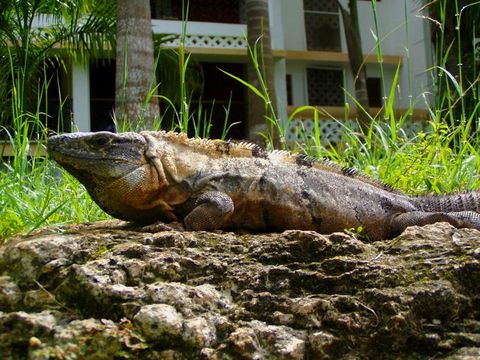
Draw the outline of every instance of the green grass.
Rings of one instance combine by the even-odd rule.
[[[0,242],[4,241],[9,235],[19,232],[28,233],[42,226],[50,224],[62,224],[93,221],[108,218],[90,198],[83,187],[75,179],[48,160],[36,162],[35,167],[28,170],[22,174],[7,166],[0,174],[0,220]]]
[[[446,70],[447,53],[454,52],[461,64],[462,53],[447,44],[440,49],[435,67],[427,69],[438,82],[437,87],[436,102],[430,109],[429,130],[409,137],[403,133],[402,126],[409,114],[398,118],[394,110],[396,106],[396,79],[390,89],[384,89],[386,99],[384,111],[376,118],[372,118],[370,129],[364,133],[346,127],[342,143],[332,147],[323,143],[318,124],[320,114],[314,110],[315,125],[313,133],[305,134],[298,128],[300,142],[289,144],[283,142],[284,146],[293,151],[300,151],[316,157],[326,157],[341,164],[353,167],[409,193],[416,194],[428,192],[438,193],[476,189],[480,188],[479,170],[480,166],[479,148],[480,136],[473,130],[479,106],[468,112],[463,100],[469,93],[478,91],[478,83],[468,84],[458,80]],[[82,185],[49,159],[28,156],[29,138],[32,128],[39,129],[38,141],[41,147],[46,142],[46,130],[41,126],[41,111],[27,112],[21,106],[21,93],[14,91],[15,95],[12,99],[12,114],[14,121],[14,130],[9,135],[10,142],[15,150],[15,156],[7,162],[3,162],[0,174],[0,242],[17,232],[27,233],[39,227],[99,220],[107,217],[90,198]],[[182,45],[179,50],[179,96],[182,100],[179,105],[160,95],[160,99],[168,103],[175,113],[174,128],[183,131],[193,129],[197,136],[208,136],[212,124],[211,109],[201,109],[196,113],[189,113],[188,96],[185,86],[186,69],[190,60]],[[277,124],[281,139],[285,138],[289,123],[294,120],[295,113],[282,122],[274,114],[265,121]],[[256,92],[268,107],[272,104],[262,78],[262,74],[258,72],[261,88],[255,89],[241,79],[248,90]],[[256,49],[250,49],[251,60],[258,63],[261,59]],[[224,137],[228,136],[227,120],[229,115],[229,105],[225,109]],[[377,54],[381,59],[381,43],[378,39]],[[12,89],[17,90],[22,87],[12,80]],[[47,82],[40,93],[45,95],[48,86]],[[306,105],[297,111],[315,109]],[[460,111],[455,110],[454,104],[459,104]],[[38,103],[45,99],[39,94]],[[269,139],[269,133],[264,138]]]
[[[9,158],[0,157],[0,244],[11,235],[19,232],[28,233],[42,226],[50,224],[62,224],[91,221],[108,218],[91,199],[83,186],[64,170],[48,159],[41,157],[41,149],[46,147],[47,131],[41,120],[45,114],[41,111],[41,105],[47,93],[50,82],[47,78],[38,92],[37,107],[33,112],[25,110],[22,94],[18,89],[22,88],[20,77],[12,76],[12,131],[4,127],[0,127],[1,138],[7,138],[14,154]],[[37,152],[33,153],[32,138],[37,144]],[[58,113],[63,113],[61,107]]]

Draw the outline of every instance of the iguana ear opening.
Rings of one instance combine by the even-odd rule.
[[[161,184],[165,184],[165,186],[169,184],[164,171],[162,163],[157,155],[157,151],[150,146],[149,146],[145,152],[146,157],[151,163],[155,169]]]
[[[161,183],[161,187],[171,185],[167,177],[167,176],[172,179],[176,183],[180,183],[181,180],[179,179],[176,166],[172,155],[164,145],[159,139],[154,137],[147,133],[142,133],[147,143],[147,149],[145,152],[145,156],[151,163],[154,167],[158,175],[159,179]]]

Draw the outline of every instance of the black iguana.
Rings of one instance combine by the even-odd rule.
[[[116,134],[107,132],[59,134],[48,139],[49,155],[79,180],[102,209],[114,217],[141,224],[181,221],[187,230],[244,229],[261,232],[294,229],[315,230],[323,234],[362,227],[365,235],[374,240],[396,236],[408,226],[445,221],[457,227],[480,228],[480,194],[476,192],[438,196],[411,197],[358,173],[327,161],[316,161],[303,155],[293,155],[284,151],[267,152],[257,145],[216,140],[190,139],[185,135],[171,132],[149,132]]]

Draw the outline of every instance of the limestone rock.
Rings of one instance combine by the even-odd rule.
[[[135,323],[141,330],[143,334],[151,340],[156,341],[161,341],[166,337],[177,338],[181,337],[183,330],[183,316],[177,312],[173,306],[165,304],[150,304],[142,307],[134,317],[133,319]]]
[[[119,221],[104,222],[66,227],[60,232],[56,229],[44,229],[28,236],[13,238],[0,249],[0,359],[62,359],[66,358],[105,359],[117,358],[174,359],[330,359],[376,358],[391,359],[474,359],[480,357],[480,232],[468,229],[456,229],[445,223],[409,228],[396,239],[366,243],[344,233],[322,235],[309,231],[287,231],[275,234],[247,234],[167,231],[155,233],[138,232]]]

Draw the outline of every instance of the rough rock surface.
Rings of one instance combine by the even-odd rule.
[[[14,238],[0,250],[0,359],[108,359],[117,358],[168,359],[353,359],[361,358],[480,359],[480,231],[466,229],[457,230],[446,223],[410,228],[395,240],[364,243],[349,235],[338,233],[327,236],[305,231],[288,231],[278,234],[245,234],[171,231],[146,233],[127,228],[124,223],[113,221],[54,229],[45,229],[29,236]]]

